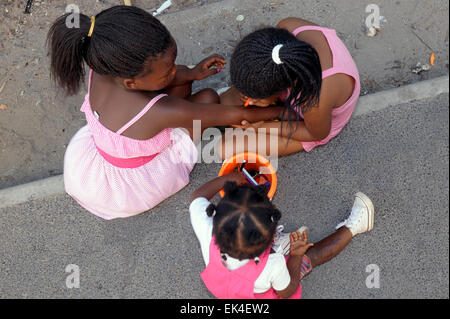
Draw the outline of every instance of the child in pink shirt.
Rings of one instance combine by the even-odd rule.
[[[200,244],[206,267],[201,276],[206,286],[218,299],[254,299],[301,298],[301,287],[300,280],[314,268],[336,256],[351,240],[357,234],[369,231],[373,228],[374,208],[369,198],[360,192],[355,195],[355,201],[349,218],[337,226],[337,231],[328,237],[316,243],[307,243],[307,227],[302,227],[295,232],[282,234],[283,227],[277,224],[282,215],[266,196],[267,188],[263,185],[256,187],[248,184],[243,173],[231,173],[208,182],[195,191],[191,197],[190,212],[191,222]],[[225,196],[216,206],[209,200],[222,189],[225,191]]]
[[[284,105],[286,113],[283,121],[261,121],[254,123],[245,120],[240,127],[256,129],[258,139],[266,137],[259,135],[261,131],[269,134],[270,129],[278,129],[278,144],[269,146],[277,148],[279,157],[304,150],[308,152],[319,145],[323,145],[339,134],[349,120],[358,100],[360,91],[360,79],[357,67],[349,51],[333,29],[325,28],[300,18],[287,18],[280,21],[275,28],[266,28],[253,32],[244,38],[235,49],[232,56],[230,73],[233,87],[221,95],[221,104],[245,103],[265,107],[275,103]],[[237,138],[236,152],[246,151],[264,153],[259,141],[253,145]],[[227,150],[233,150],[230,144],[234,143],[233,138],[225,138],[221,143],[222,158],[229,158],[232,154]],[[234,134],[241,135],[242,131],[237,130]],[[271,149],[272,154],[276,151]]]
[[[192,83],[216,74],[225,67],[225,59],[215,54],[203,60],[193,68],[176,64],[178,49],[177,43],[165,26],[148,12],[133,6],[113,6],[90,18],[80,13],[80,26],[76,28],[67,26],[68,13],[58,18],[51,27],[48,34],[48,45],[52,78],[69,96],[78,93],[88,66],[89,76],[88,90],[81,109],[85,116],[87,124],[78,130],[68,144],[64,158],[64,182],[66,192],[88,211],[104,219],[124,218],[146,212],[187,185],[190,180],[189,176],[198,158],[194,129],[194,123],[200,120],[202,130],[212,126],[237,124],[244,119],[254,121],[278,117],[281,111],[256,108],[244,108],[239,105],[231,106],[224,112],[217,93],[211,89],[203,89],[195,93],[192,92]]]

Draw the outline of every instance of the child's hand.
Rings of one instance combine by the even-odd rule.
[[[247,184],[249,184],[249,183],[246,177],[243,172],[233,172],[226,175],[227,181],[236,182],[237,185],[239,186]]]
[[[197,66],[192,69],[193,75],[194,80],[202,80],[210,76],[220,72],[225,66],[226,62],[224,58],[218,54],[214,54],[209,57],[201,61]]]
[[[296,232],[292,232],[290,235],[290,255],[293,256],[303,256],[310,247],[314,245],[315,244],[311,243],[307,244],[307,233],[305,232],[304,231],[302,235],[298,230]]]
[[[262,121],[251,123],[246,120],[243,120],[241,123],[241,125],[230,125],[235,128],[248,129],[252,128],[253,129],[256,131],[259,128],[266,122],[264,121]]]
[[[250,98],[249,104],[247,105],[262,107],[267,107],[271,105],[274,101],[273,102],[273,98],[263,99],[256,99]],[[243,105],[245,105],[248,99],[248,97],[240,93],[240,99]]]

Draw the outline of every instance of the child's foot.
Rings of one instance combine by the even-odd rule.
[[[374,207],[372,202],[364,193],[359,192],[355,194],[355,200],[349,217],[344,221],[336,226],[336,229],[346,226],[351,232],[353,236],[362,233],[372,230],[374,223]]]
[[[272,245],[272,248],[276,253],[280,253],[284,255],[288,255],[290,251],[290,233],[283,233],[284,227],[283,225],[279,225],[278,227],[277,225],[276,233],[274,241]],[[300,233],[307,232],[308,236],[309,235],[309,231],[308,227],[304,226],[303,226],[298,229]]]

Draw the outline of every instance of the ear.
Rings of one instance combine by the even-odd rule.
[[[138,85],[136,81],[136,79],[123,79],[122,82],[123,86],[127,89],[134,90],[138,89]]]

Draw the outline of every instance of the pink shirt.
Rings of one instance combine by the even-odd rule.
[[[255,294],[254,291],[255,282],[265,268],[270,252],[271,246],[259,257],[260,261],[257,265],[254,260],[250,260],[246,265],[234,270],[229,270],[222,262],[220,251],[218,247],[215,243],[215,237],[211,241],[209,253],[209,262],[206,268],[201,274],[202,279],[207,287],[217,298],[224,299],[281,299],[273,288],[264,293]],[[298,289],[289,299],[300,299],[302,290],[300,282]]]

